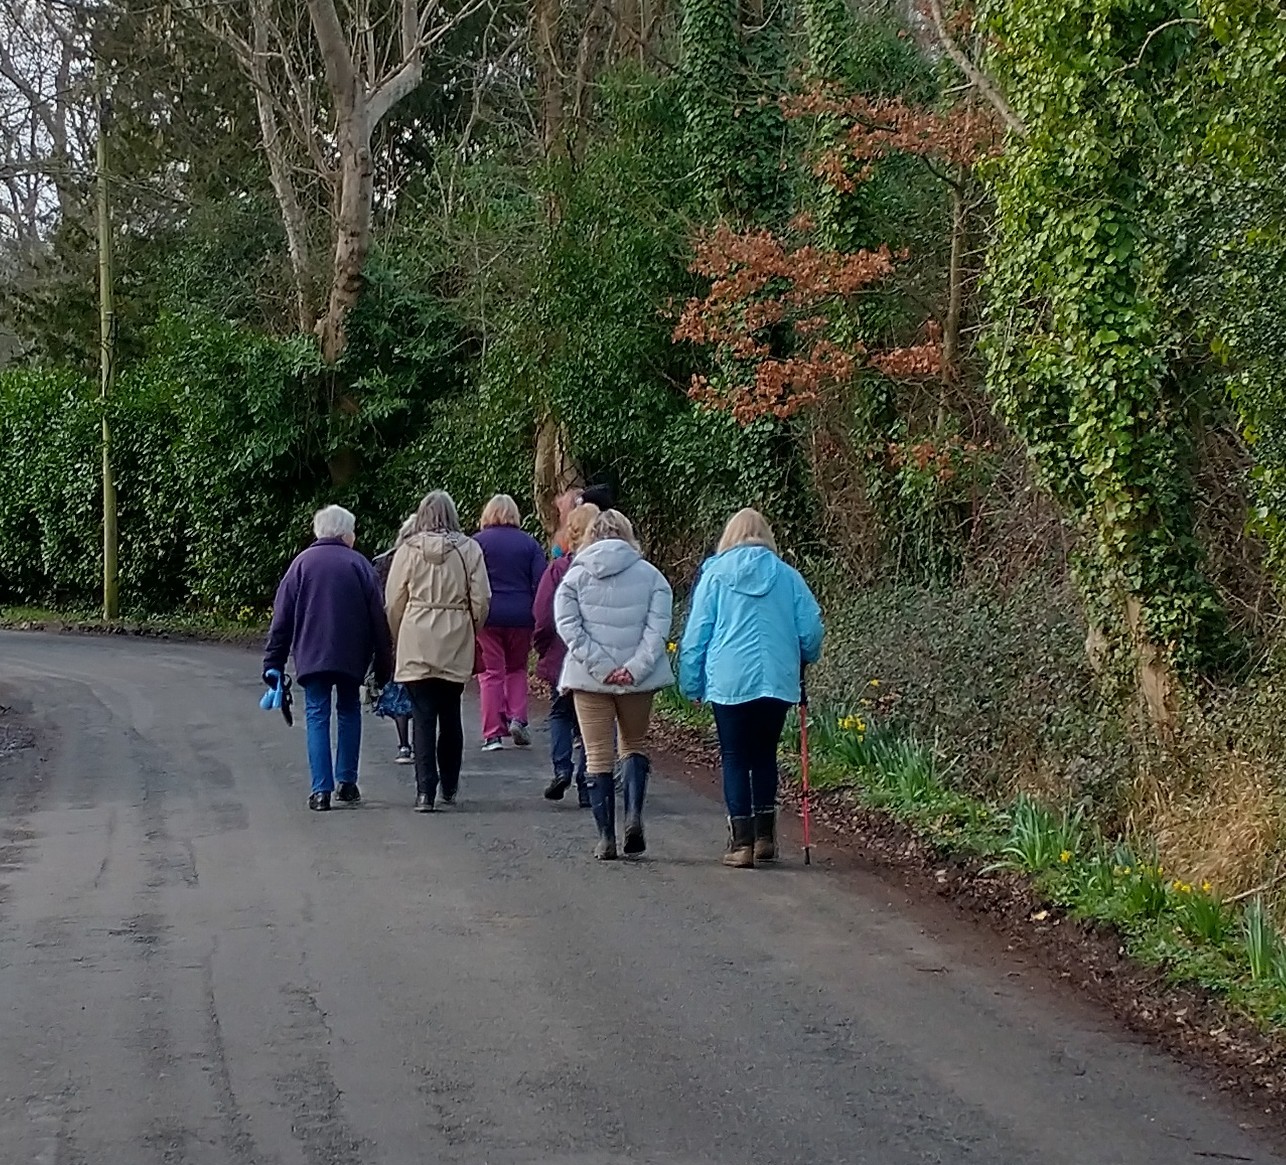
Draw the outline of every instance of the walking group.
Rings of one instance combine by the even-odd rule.
[[[462,692],[475,675],[479,684],[482,751],[529,746],[529,665],[534,647],[537,677],[548,684],[551,776],[543,796],[557,802],[575,785],[580,806],[590,808],[597,827],[596,858],[617,858],[617,779],[623,791],[622,851],[631,856],[646,852],[643,811],[651,767],[646,744],[656,693],[677,682],[670,657],[677,655],[679,688],[688,699],[709,703],[718,729],[729,830],[724,864],[743,868],[775,858],[779,744],[791,706],[800,700],[802,667],[819,659],[823,634],[820,608],[801,575],[779,557],[772,530],[757,510],[743,509],[727,523],[715,554],[701,565],[680,644],[670,642],[674,594],[664,575],[643,556],[631,523],[601,486],[562,495],[551,557],[521,526],[521,513],[511,496],[497,495],[484,506],[476,535],[465,534],[455,504],[446,492],[431,492],[402,526],[394,546],[371,562],[357,551],[355,515],[332,505],[314,515],[314,542],[293,560],[277,590],[262,676],[279,697],[285,688],[289,657],[304,695],[311,810],[360,802],[361,686],[373,683],[376,713],[393,719],[398,735],[397,761],[415,765],[415,811],[428,812],[457,801],[464,755]]]

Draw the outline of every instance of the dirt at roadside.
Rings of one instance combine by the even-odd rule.
[[[1168,982],[1163,972],[1130,959],[1115,928],[1076,920],[1041,898],[1024,877],[1008,872],[984,873],[982,860],[945,855],[923,841],[889,814],[860,805],[850,792],[812,795],[813,842],[825,845],[826,864],[864,871],[907,894],[913,904],[949,903],[957,917],[986,932],[995,961],[1018,958],[1041,973],[1049,988],[1071,988],[1145,1043],[1162,1049],[1217,1088],[1278,1142],[1286,1144],[1286,1034],[1264,1032],[1201,987]],[[698,733],[659,723],[654,728],[664,769],[699,790],[719,797],[718,750]],[[784,787],[783,838],[787,845],[802,846],[798,789]]]
[[[35,738],[31,726],[18,707],[16,698],[0,686],[0,760],[35,745]]]

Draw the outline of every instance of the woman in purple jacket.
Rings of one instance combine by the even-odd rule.
[[[571,511],[561,531],[566,551],[548,565],[539,584],[534,605],[535,626],[533,641],[538,657],[536,675],[549,685],[551,694],[549,717],[551,759],[554,776],[543,794],[547,800],[561,800],[575,779],[579,803],[582,808],[591,807],[586,781],[585,759],[576,718],[573,694],[569,691],[559,691],[558,684],[567,648],[557,633],[554,616],[554,596],[591,524],[601,511],[595,504],[581,504]]]
[[[484,749],[490,751],[502,748],[506,734],[519,746],[531,744],[528,723],[528,666],[534,623],[533,608],[536,592],[547,562],[540,544],[520,528],[521,515],[512,497],[498,494],[484,507],[476,540],[482,549],[492,593],[490,613],[477,638],[483,667],[479,678]]]

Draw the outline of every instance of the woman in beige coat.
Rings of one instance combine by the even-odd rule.
[[[396,657],[395,681],[405,684],[413,706],[414,749],[417,791],[415,810],[432,812],[439,784],[444,804],[453,803],[458,790],[463,748],[461,695],[474,670],[476,635],[488,616],[491,593],[481,548],[462,532],[456,508],[449,494],[437,490],[424,498],[415,516],[415,531],[395,552],[386,587],[386,609]]]

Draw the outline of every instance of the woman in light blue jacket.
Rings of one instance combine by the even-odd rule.
[[[725,798],[729,819],[729,840],[723,864],[740,868],[752,868],[756,859],[768,862],[776,857],[777,752],[789,707],[800,700],[801,667],[819,659],[824,629],[819,605],[801,575],[778,557],[772,529],[758,511],[743,508],[726,524],[716,555],[703,564],[680,647],[679,684],[685,697],[711,703],[719,735]]]

